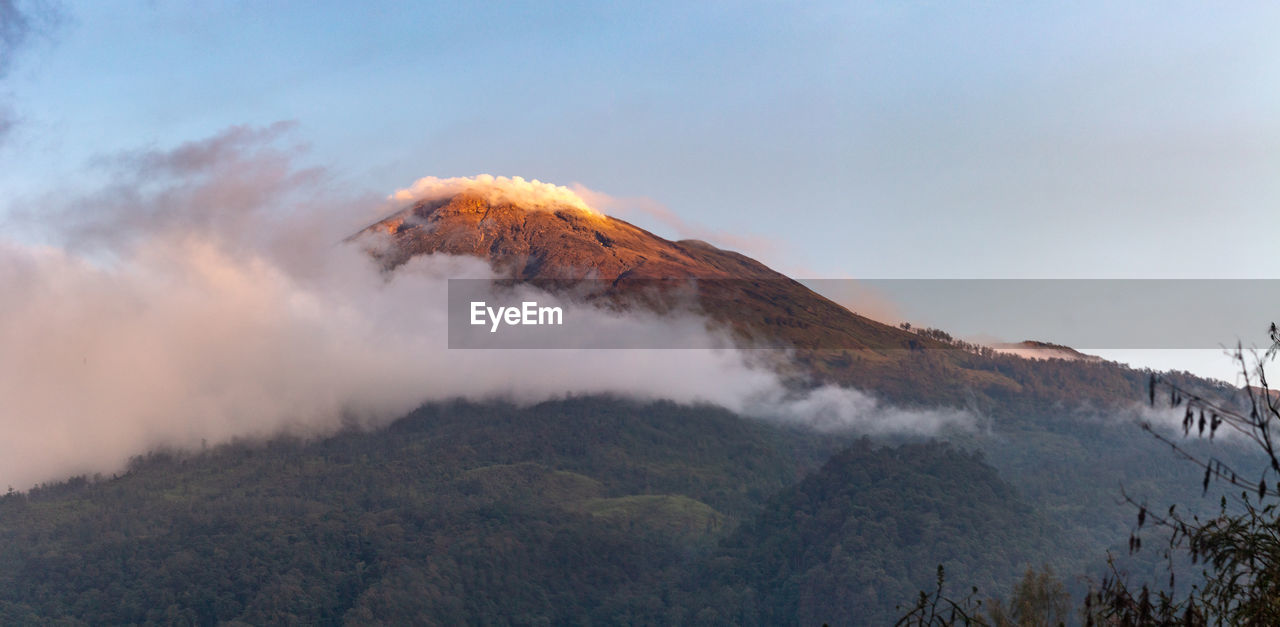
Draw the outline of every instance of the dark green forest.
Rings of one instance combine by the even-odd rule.
[[[896,606],[912,598],[941,562],[954,577],[989,591],[1004,590],[1010,573],[1062,554],[1061,532],[1031,507],[976,453],[964,452],[938,442],[881,448],[863,439],[838,454],[815,473],[772,499],[760,514],[745,522],[700,566],[695,579],[704,594],[695,605],[705,606],[698,618],[715,618],[714,622],[757,625],[803,624],[892,624],[899,613]]]
[[[817,465],[837,443],[801,433],[774,429],[714,409],[637,404],[609,399],[577,399],[520,409],[506,404],[427,407],[383,430],[347,432],[315,441],[284,438],[261,444],[234,444],[199,453],[157,453],[135,460],[118,478],[77,479],[7,496],[0,505],[0,623],[69,619],[93,624],[149,622],[204,624],[237,620],[249,623],[455,622],[486,616],[497,622],[552,623],[589,619],[622,621],[642,615],[658,621],[679,610],[661,586],[738,521],[755,513],[765,499]]]
[[[1107,546],[1121,543],[1127,518],[1107,487],[1128,476],[1132,487],[1164,490],[1152,463],[1166,453],[1125,436],[1127,428],[1094,420],[1047,417],[1035,433],[1022,433],[1011,419],[999,437],[968,434],[955,442],[875,442],[770,425],[716,409],[588,396],[520,407],[504,403],[431,404],[381,430],[350,428],[334,436],[234,443],[199,452],[157,452],[136,459],[118,476],[76,478],[0,498],[0,622],[7,624],[249,623],[738,624],[883,624],[931,582],[938,564],[991,597],[1002,597],[1029,564],[1052,564],[1059,574],[1100,574]]]

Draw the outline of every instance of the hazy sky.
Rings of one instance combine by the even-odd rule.
[[[619,8],[600,3],[368,3],[242,3],[86,2],[66,4],[51,35],[28,37],[1,88],[17,121],[1,151],[0,184],[19,196],[76,180],[97,155],[206,137],[234,124],[297,120],[296,141],[310,145],[309,157],[363,188],[389,193],[424,175],[508,174],[655,199],[690,221],[735,234],[767,237],[777,249],[758,251],[784,269],[821,277],[1272,276],[1280,256],[1264,235],[1280,233],[1280,18],[1280,6],[1268,3],[941,3],[654,3]]]
[[[1,209],[38,209],[48,194],[111,176],[96,165],[105,156],[208,138],[233,125],[297,121],[287,140],[351,188],[387,194],[423,176],[518,175],[660,203],[696,227],[682,233],[642,212],[623,216],[669,237],[690,235],[750,244],[746,251],[795,276],[835,278],[1166,278],[1277,277],[1280,225],[1280,5],[1272,3],[849,3],[638,3],[623,8],[600,2],[392,3],[87,2],[56,5],[17,2],[29,19],[15,26],[10,0],[0,0],[0,124]]]

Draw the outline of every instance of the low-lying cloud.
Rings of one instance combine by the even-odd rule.
[[[735,350],[447,350],[446,279],[490,277],[488,265],[475,258],[420,256],[387,275],[359,246],[340,243],[388,207],[372,195],[340,195],[325,170],[297,166],[297,152],[277,147],[288,127],[238,128],[170,150],[125,154],[99,164],[116,170],[115,183],[105,188],[46,196],[15,219],[42,232],[47,244],[0,240],[0,444],[0,482],[20,489],[77,473],[113,472],[132,456],[160,446],[192,447],[288,431],[306,435],[328,434],[345,424],[383,425],[424,402],[462,397],[533,402],[570,394],[610,393],[639,398],[716,404],[746,415],[829,430],[926,433],[970,420],[963,412],[898,412],[857,391],[829,386],[806,391],[789,388],[772,371],[752,366]],[[596,310],[581,328],[610,333],[688,333],[690,346],[715,344],[704,322]],[[493,179],[500,189],[524,188],[554,199],[562,188],[518,179]]]

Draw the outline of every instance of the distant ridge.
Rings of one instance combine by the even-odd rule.
[[[998,352],[1033,359],[1063,359],[1069,361],[1104,362],[1103,358],[1093,355],[1086,354],[1068,346],[1046,342],[1031,340],[1025,340],[1017,343],[1005,343],[993,344],[992,348]]]

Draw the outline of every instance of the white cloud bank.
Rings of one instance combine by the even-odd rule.
[[[970,421],[959,412],[900,412],[854,390],[826,387],[807,392],[789,391],[771,371],[750,367],[736,350],[447,350],[446,278],[490,276],[487,266],[478,259],[434,256],[416,258],[387,277],[357,246],[336,244],[387,208],[367,199],[342,196],[323,186],[324,172],[295,168],[293,154],[273,148],[284,128],[263,130],[240,128],[172,150],[129,155],[108,162],[119,173],[113,186],[76,195],[52,195],[25,212],[24,226],[43,225],[52,246],[0,240],[0,485],[21,489],[74,474],[117,471],[129,457],[159,446],[191,447],[283,432],[324,435],[351,421],[376,426],[397,418],[425,401],[501,397],[527,403],[569,394],[611,393],[638,398],[713,403],[744,414],[827,430],[927,433]],[[711,345],[704,325],[639,313],[626,316],[595,311],[582,328],[607,333],[686,333],[691,345]],[[504,194],[514,187],[559,200],[562,188],[514,179],[491,179]],[[483,185],[489,178],[466,179],[415,185],[421,193]]]

